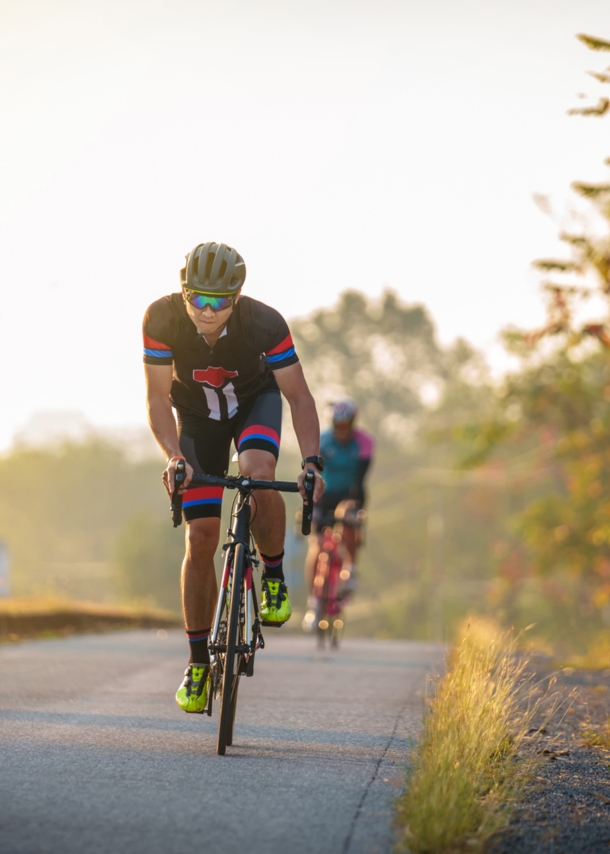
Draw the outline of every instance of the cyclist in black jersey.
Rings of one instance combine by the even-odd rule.
[[[314,400],[309,390],[285,320],[275,309],[240,293],[247,272],[242,256],[225,244],[207,243],[196,246],[189,254],[181,274],[181,292],[165,296],[148,306],[143,325],[148,414],[151,428],[168,461],[162,478],[169,495],[173,492],[176,461],[184,459],[187,474],[183,499],[184,515],[187,523],[186,550],[182,568],[183,609],[191,659],[175,700],[187,712],[203,712],[207,703],[210,659],[207,644],[218,592],[213,559],[219,541],[222,488],[189,486],[193,472],[222,476],[228,468],[232,440],[236,444],[241,474],[259,479],[274,480],[281,435],[281,392],[288,401],[303,458],[303,468],[315,473],[314,501],[323,494],[319,423]],[[279,626],[289,619],[292,611],[282,569],[286,510],[280,493],[271,491],[255,492],[256,514],[251,525],[264,566],[260,615],[266,624]],[[297,478],[304,497],[303,470]]]

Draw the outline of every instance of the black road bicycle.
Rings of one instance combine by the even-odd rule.
[[[213,700],[220,699],[220,714],[217,744],[217,753],[223,756],[233,740],[233,732],[240,676],[253,676],[256,650],[265,646],[261,625],[267,625],[260,620],[257,595],[253,582],[253,567],[260,565],[256,555],[256,547],[250,530],[252,492],[259,490],[271,490],[297,493],[298,485],[294,482],[252,480],[247,477],[193,475],[191,483],[200,486],[215,486],[237,490],[231,512],[231,525],[223,548],[225,555],[221,582],[209,644],[212,676],[206,712],[211,717]],[[179,490],[185,479],[185,467],[183,461],[178,461],[176,468],[176,485],[171,504],[174,528],[182,523],[182,497]],[[305,478],[306,498],[303,503],[302,534],[310,534],[313,505],[314,474],[308,471]]]

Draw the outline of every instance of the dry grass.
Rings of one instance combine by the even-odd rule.
[[[602,726],[589,725],[580,730],[581,737],[587,746],[597,748],[606,751],[610,751],[610,719]]]
[[[560,660],[561,666],[569,666],[578,669],[605,670],[610,668],[610,638],[608,634],[605,630],[591,639],[587,645],[586,653],[556,656]]]
[[[0,640],[11,641],[52,634],[61,635],[76,633],[104,631],[122,628],[168,627],[179,624],[179,618],[171,612],[146,607],[112,606],[91,603],[39,598],[37,599],[12,599],[0,600]]]
[[[48,597],[37,597],[35,598],[12,598],[0,599],[0,613],[22,614],[45,613],[52,613],[69,610],[96,615],[105,615],[118,614],[126,616],[156,615],[168,617],[174,616],[171,611],[138,605],[113,605]]]
[[[514,640],[508,635],[499,633],[492,623],[478,621],[473,623],[449,658],[447,671],[437,684],[425,718],[422,739],[415,753],[406,791],[398,804],[398,816],[402,831],[399,849],[419,854],[480,850],[488,839],[508,824],[511,806],[523,791],[535,764],[536,750],[527,750],[523,756],[520,749],[530,730],[533,717],[540,709],[540,700],[528,702],[532,686],[524,674],[526,660],[516,655]]]

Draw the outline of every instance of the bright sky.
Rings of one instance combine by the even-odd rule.
[[[140,327],[145,306],[176,287],[184,254],[196,243],[210,239],[231,243],[244,255],[248,268],[247,292],[295,317],[332,302],[349,286],[377,294],[389,284],[407,301],[427,304],[444,342],[460,335],[487,349],[506,323],[532,325],[542,316],[531,259],[556,251],[556,226],[532,203],[532,193],[548,194],[562,207],[570,180],[601,178],[608,145],[605,122],[566,117],[579,92],[596,93],[586,70],[603,67],[608,55],[592,54],[573,37],[578,32],[610,37],[609,0],[199,0],[3,0],[0,10],[1,152],[0,253],[0,448],[35,410],[79,410],[99,426],[144,422]]]

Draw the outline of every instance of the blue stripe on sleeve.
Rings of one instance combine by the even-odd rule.
[[[160,358],[173,358],[172,350],[163,350],[144,348],[144,355],[149,357]]]
[[[273,363],[282,361],[294,355],[295,355],[295,348],[291,347],[290,349],[281,353],[273,355],[267,355],[267,361]]]

